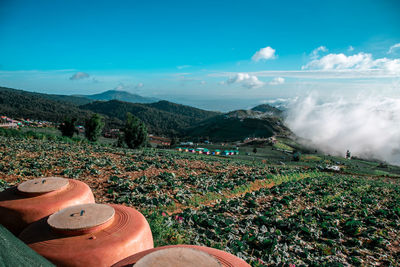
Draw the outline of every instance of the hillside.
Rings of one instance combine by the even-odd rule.
[[[269,137],[277,134],[280,135],[284,135],[290,133],[290,130],[284,126],[280,118],[272,116],[259,112],[244,110],[238,110],[225,114],[216,116],[206,120],[189,129],[186,133],[189,136],[206,137],[213,141],[233,141],[242,140],[248,137]]]
[[[137,103],[152,103],[158,101],[158,99],[154,98],[144,97],[137,94],[133,94],[125,91],[113,90],[109,90],[98,94],[88,95],[83,95],[78,97],[82,97],[93,100],[103,100],[101,101],[117,100],[126,102]]]
[[[270,105],[266,104],[262,104],[250,109],[253,111],[257,111],[262,113],[266,113],[272,116],[281,116],[283,112],[279,109]]]
[[[63,95],[45,94],[40,94],[41,97],[61,102],[68,103],[73,105],[78,106],[86,104],[93,102],[93,100],[87,98],[76,96]]]
[[[163,100],[155,103],[149,104],[147,105],[150,107],[160,110],[172,113],[178,114],[195,118],[199,118],[203,119],[211,117],[219,114],[219,112],[215,112],[209,111],[204,110],[185,105],[173,103],[168,101]]]
[[[165,135],[171,136],[176,135],[181,136],[184,131],[192,125],[210,117],[214,116],[219,113],[206,111],[191,107],[177,104],[165,101],[161,101],[153,104],[145,104],[131,103],[114,100],[105,102],[99,101],[81,106],[82,109],[89,110],[93,112],[104,114],[110,117],[114,117],[125,121],[126,113],[129,112],[141,119],[148,127],[150,132],[154,134]]]
[[[82,97],[70,96],[41,94],[6,88],[0,88],[0,113],[16,118],[26,118],[59,122],[63,121],[65,116],[78,118],[78,123],[81,123],[94,112],[106,115],[106,128],[122,126],[128,111],[139,118],[148,126],[149,130],[152,134],[171,136],[208,138],[214,141],[237,141],[251,136],[262,137],[267,137],[277,134],[284,134],[289,132],[278,117],[272,114],[278,114],[279,110],[267,105],[261,105],[251,110],[239,110],[224,114],[204,110],[184,105],[177,104],[166,101],[161,101],[146,104],[125,102],[116,100],[91,102],[91,100]]]
[[[78,119],[78,123],[83,123],[85,119],[91,116],[93,112],[87,110],[83,110],[75,105],[82,99],[66,96],[59,96],[28,92],[26,91],[0,87],[0,114],[15,118],[26,118],[38,120],[42,120],[56,122],[62,122],[67,117],[73,117]],[[122,125],[122,122],[113,118],[106,118],[106,127],[113,127]],[[70,101],[75,102],[74,105]]]
[[[88,111],[83,111],[74,105],[66,102],[54,100],[48,95],[44,94],[34,93],[2,87],[0,89],[0,114],[4,114],[11,117],[18,118],[26,118],[51,121],[56,122],[60,122],[67,116],[75,117],[81,120],[88,116],[92,113]]]

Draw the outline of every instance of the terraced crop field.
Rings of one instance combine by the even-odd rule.
[[[118,203],[134,207],[144,213],[151,225],[156,245],[186,243],[210,246],[227,251],[242,258],[254,266],[298,266],[307,265],[322,266],[371,265],[400,266],[400,187],[398,178],[392,178],[385,173],[385,177],[353,174],[348,170],[344,173],[329,173],[305,164],[268,165],[260,161],[250,161],[178,152],[166,150],[147,149],[138,151],[84,143],[0,137],[0,189],[34,177],[47,176],[61,176],[82,180],[90,185],[99,203]]]

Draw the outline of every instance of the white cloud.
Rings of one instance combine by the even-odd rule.
[[[68,79],[73,80],[78,80],[88,78],[90,75],[88,73],[82,72],[78,72],[76,73]]]
[[[389,72],[385,70],[381,69],[370,69],[364,70],[354,69],[336,70],[338,69],[330,70],[306,70],[286,70],[280,71],[272,70],[252,72],[247,72],[251,75],[254,75],[258,77],[286,77],[304,79],[302,78],[309,79],[358,79],[360,78],[367,79],[392,78],[396,78],[400,76],[400,74],[395,72]],[[219,73],[214,73],[208,75],[214,77],[231,77],[238,73],[230,72],[223,72]],[[396,60],[394,64],[396,67]]]
[[[349,53],[350,52],[354,51],[354,47],[350,45],[348,48]]]
[[[206,81],[200,81],[201,86],[202,85],[205,85],[206,83]]]
[[[390,48],[387,53],[389,54],[393,53],[396,49],[400,48],[400,43],[398,43],[394,45],[390,47]]]
[[[317,48],[312,51],[311,55],[310,55],[312,59],[316,59],[319,58],[319,53],[322,52],[327,52],[328,50],[325,46],[321,46]]]
[[[275,78],[270,82],[268,83],[271,85],[279,85],[284,83],[285,81],[285,79],[281,77],[277,77]]]
[[[267,60],[276,58],[275,51],[277,51],[269,46],[268,46],[264,48],[262,48],[258,51],[252,56],[252,60],[258,62],[256,61],[263,60]]]
[[[349,56],[344,55],[343,53],[337,54],[329,54],[325,56],[320,59],[315,59],[310,62],[304,66],[301,66],[303,70],[344,70],[358,70],[362,71],[379,70],[384,72],[393,74],[400,75],[400,59],[395,59],[381,58],[374,60],[371,54],[367,53],[360,52],[360,53]]]
[[[255,75],[250,75],[247,73],[238,73],[233,77],[232,77],[227,80],[227,84],[240,84],[244,87],[249,89],[253,88],[257,88],[262,86],[263,84],[264,86],[264,82],[260,81]]]
[[[379,95],[369,96],[359,96],[350,100],[344,99],[335,99],[328,101],[324,99],[311,95],[294,101],[289,107],[286,122],[289,127],[296,135],[304,138],[324,152],[335,154],[344,155],[348,149],[355,156],[385,160],[392,163],[400,164],[400,98],[393,98],[383,97]]]

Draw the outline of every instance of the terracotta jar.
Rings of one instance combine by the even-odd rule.
[[[0,193],[0,223],[10,230],[13,234],[17,235],[28,225],[64,208],[74,205],[88,203],[94,203],[94,197],[90,188],[84,183],[76,180],[53,177],[48,177],[29,180],[6,190]]]
[[[159,266],[170,267],[190,266],[197,267],[209,266],[212,267],[216,266],[233,267],[247,267],[251,266],[241,259],[229,253],[220,250],[207,247],[190,245],[173,245],[171,246],[164,246],[144,251],[133,255],[113,265],[113,267],[131,266],[144,267],[142,266],[151,267]]]
[[[83,204],[70,207],[62,210],[29,226],[18,237],[38,253],[46,258],[57,266],[110,266],[123,259],[131,255],[148,249],[153,248],[153,240],[150,227],[144,216],[135,209],[119,205],[91,204]]]

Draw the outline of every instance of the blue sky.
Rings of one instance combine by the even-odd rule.
[[[226,109],[249,106],[278,97],[292,97],[315,90],[328,94],[353,94],[378,90],[382,93],[397,95],[399,90],[400,61],[400,1],[394,1],[238,1],[37,1],[1,0],[0,5],[0,85],[32,91],[60,94],[90,94],[112,89],[119,89],[210,109]],[[227,103],[223,108],[220,104],[222,100]]]

